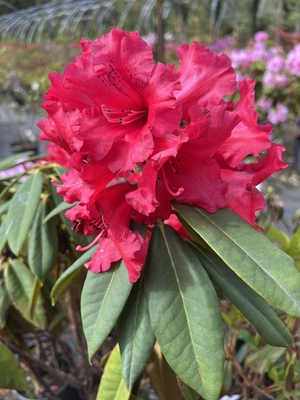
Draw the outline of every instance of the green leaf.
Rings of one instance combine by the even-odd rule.
[[[96,250],[98,246],[96,245],[82,254],[71,266],[67,268],[57,280],[54,285],[51,291],[51,297],[54,303],[58,300],[58,298],[70,288],[75,280],[80,276],[85,269],[83,265],[85,262],[89,261]]]
[[[278,243],[281,249],[286,252],[289,246],[289,239],[288,235],[284,232],[276,228],[274,225],[270,224],[268,228],[266,233],[269,240],[273,242]]]
[[[178,379],[178,384],[180,388],[182,395],[184,399],[185,400],[198,400],[199,398],[198,393],[194,391],[194,390],[187,385],[185,383]]]
[[[148,301],[151,324],[159,344],[168,363],[182,381],[191,387],[207,400],[218,399],[222,384],[224,359],[223,344],[223,334],[221,316],[216,294],[209,278],[198,259],[188,245],[172,228],[166,225],[161,224],[153,231],[145,267],[145,289]]]
[[[62,166],[58,165],[55,165],[57,166],[53,166],[55,167],[53,168],[55,172],[56,172],[59,177],[65,173],[69,172],[68,171],[68,169]]]
[[[42,188],[42,174],[38,171],[33,174],[24,182],[20,186],[14,195],[12,200],[10,206],[7,216],[6,215],[7,222],[8,242],[11,249],[15,255],[18,255],[26,238],[30,228],[30,226],[35,215]]]
[[[0,228],[0,251],[1,253],[7,241],[7,232],[8,234],[7,221],[8,221],[6,217],[5,217],[2,222]]]
[[[65,211],[75,206],[75,205],[79,203],[77,202],[70,204],[63,202],[57,206],[44,218],[43,223],[44,224],[50,220],[50,219],[64,211]]]
[[[163,400],[182,400],[182,394],[178,384],[177,378],[175,373],[170,367],[162,353],[158,343],[156,343],[154,348],[150,359],[147,365],[147,374],[150,378],[151,384],[159,398]]]
[[[6,214],[9,208],[10,204],[10,200],[5,201],[3,204],[0,205],[0,215],[5,214]]]
[[[273,346],[288,347],[291,345],[292,338],[289,332],[285,326],[268,304],[260,295],[253,290],[243,281],[217,256],[198,246],[192,247],[211,279],[219,289],[239,310],[255,328],[265,341]]]
[[[178,211],[180,218],[184,219],[209,245],[214,251],[233,271],[255,291],[271,303],[286,312],[293,315],[300,316],[300,275],[295,266],[293,259],[279,249],[264,236],[255,229],[242,218],[233,212],[227,209],[220,209],[215,214],[210,214],[200,208],[193,206],[174,203],[174,207]]]
[[[26,390],[28,386],[24,370],[21,368],[20,364],[8,347],[6,346],[0,341],[0,388],[12,389],[19,390]]]
[[[8,169],[16,165],[20,164],[20,159],[21,159],[27,156],[34,154],[34,152],[30,151],[27,152],[19,153],[8,157],[0,161],[0,170],[3,170]]]
[[[12,187],[16,185],[19,181],[21,177],[25,176],[27,174],[26,170],[24,173],[18,175],[16,179],[12,180],[10,184],[6,185],[4,189],[1,191],[0,195],[0,199],[2,199],[5,195],[5,194],[9,192]]]
[[[0,330],[3,329],[6,323],[6,320],[9,308],[12,303],[12,302],[9,296],[7,289],[3,280],[1,280],[0,285]]]
[[[280,357],[284,354],[286,350],[285,348],[275,347],[267,345],[260,350],[248,356],[245,361],[245,366],[247,367],[251,366],[254,368],[255,372],[262,373],[266,372]]]
[[[31,270],[41,283],[43,282],[53,267],[56,259],[58,248],[58,237],[55,223],[52,219],[45,224],[43,224],[44,217],[48,214],[50,207],[48,199],[43,199],[39,205],[37,213],[33,223],[28,243],[28,262]]]
[[[115,324],[126,302],[133,285],[129,282],[127,270],[123,261],[119,266],[112,266],[109,271],[96,274],[88,272],[83,288],[81,298],[81,311],[83,327],[85,335],[87,341],[89,358],[91,359],[108,335]]]
[[[24,318],[36,326],[42,329],[45,329],[46,323],[45,309],[41,294],[36,297],[36,278],[23,262],[17,259],[13,259],[9,265],[4,269],[6,286],[11,299],[15,307],[20,311]],[[32,305],[33,300],[35,300],[35,306]]]
[[[72,224],[70,220],[66,217],[64,212],[60,212],[60,215],[65,226],[69,234],[73,239],[75,243],[76,244],[81,246],[84,247],[90,244],[90,243],[93,239],[93,237],[88,237],[84,235],[80,235],[75,231],[72,228]],[[56,192],[56,188],[53,184],[51,187],[51,191],[54,202],[57,206],[61,205],[62,203],[64,204],[62,196],[61,196]]]
[[[117,329],[118,333],[118,337],[122,358],[122,371],[123,377],[128,388],[131,389],[137,379],[144,369],[151,354],[155,341],[155,336],[151,326],[147,300],[144,292],[143,283],[143,275],[134,285],[123,310],[118,320]]]
[[[291,236],[289,244],[289,247],[287,252],[290,256],[294,257],[298,255],[300,250],[300,226],[299,226],[295,233]]]
[[[112,351],[104,369],[104,373],[102,377],[97,395],[96,400],[128,400],[130,397],[130,393],[126,387],[124,380],[123,380],[121,371],[122,369],[122,362],[120,352],[118,344]]]

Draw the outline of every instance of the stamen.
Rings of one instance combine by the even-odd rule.
[[[128,124],[141,118],[142,117],[146,116],[148,112],[146,109],[137,110],[127,109],[117,110],[119,109],[109,109],[105,108],[105,105],[102,105],[101,108],[103,114],[108,121],[112,123],[116,123],[124,125]]]
[[[170,188],[168,183],[167,180],[164,168],[164,166],[161,168],[162,172],[163,180],[167,189],[167,190],[171,195],[175,197],[180,195],[184,190],[184,188],[180,188],[176,191],[178,192],[173,192]]]
[[[81,251],[85,251],[91,248],[98,240],[103,234],[106,231],[102,230],[97,236],[90,244],[85,247],[81,247],[79,244],[76,248],[76,250]]]

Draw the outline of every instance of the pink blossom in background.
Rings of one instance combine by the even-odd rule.
[[[245,49],[233,49],[229,54],[232,63],[232,67],[236,69],[237,68],[246,68],[250,65],[251,61],[251,60],[248,53]]]
[[[288,78],[285,74],[279,73],[275,73],[267,70],[264,74],[262,79],[262,83],[263,87],[276,89],[274,88],[282,88],[287,87],[289,83],[289,79]]]
[[[283,104],[279,102],[276,104],[276,108],[273,108],[269,110],[268,115],[268,119],[272,124],[276,125],[280,123],[282,123],[286,121],[288,117],[288,108]]]
[[[260,31],[256,33],[254,37],[255,41],[260,42],[266,42],[268,39],[268,33],[264,31]]]
[[[286,63],[287,68],[291,73],[296,75],[300,75],[300,44],[298,44],[288,53]]]
[[[254,45],[254,46],[249,53],[249,55],[251,62],[254,62],[264,60],[266,52],[266,51],[264,43],[260,42],[256,42]]]
[[[266,66],[266,67],[268,71],[277,73],[285,67],[285,60],[279,55],[277,54],[275,55],[267,61]]]
[[[273,99],[264,97],[260,99],[255,103],[263,110],[261,111],[268,111],[270,108],[272,104],[272,100]]]

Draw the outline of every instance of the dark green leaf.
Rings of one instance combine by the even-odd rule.
[[[143,275],[133,286],[132,290],[123,310],[118,320],[117,329],[118,327],[118,337],[122,358],[122,371],[123,377],[128,388],[131,389],[134,383],[144,369],[149,358],[155,342],[155,336],[151,326],[147,300],[144,293],[143,282]]]
[[[0,388],[3,388],[19,390],[26,390],[28,386],[25,375],[25,373],[21,367],[19,361],[15,357],[8,347],[6,346],[0,341]]]
[[[11,249],[15,255],[18,255],[27,236],[33,219],[35,215],[42,188],[42,175],[39,171],[32,174],[26,181],[22,183],[14,195],[12,200],[10,206],[7,216],[6,215],[7,222],[8,242]]]
[[[51,294],[52,302],[56,302],[58,298],[70,288],[75,280],[80,276],[85,269],[83,265],[85,262],[89,261],[94,253],[98,246],[97,245],[84,252],[70,267],[65,270],[55,283],[52,289]]]
[[[35,297],[36,279],[29,269],[19,259],[14,259],[5,269],[5,280],[7,289],[14,306],[20,311],[24,318],[39,328],[44,329],[46,324],[46,319],[44,306],[41,294],[39,294],[37,298]],[[32,303],[35,300],[34,308]]]
[[[7,224],[7,218],[5,217],[2,222],[0,228],[0,251],[1,253],[7,241],[7,235],[8,231]]]
[[[124,380],[123,380],[121,371],[122,367],[122,362],[120,354],[119,346],[117,345],[112,351],[106,364],[104,369],[104,373],[102,377],[97,395],[96,400],[128,400],[130,397],[130,393],[126,387]]]
[[[273,346],[288,347],[291,345],[292,338],[289,332],[285,326],[268,304],[260,295],[253,290],[232,271],[219,257],[198,246],[193,248],[200,261],[206,270],[211,279],[225,296],[233,303],[255,328],[265,341]]]
[[[45,224],[42,223],[50,209],[50,207],[48,199],[43,199],[40,203],[37,213],[32,226],[28,244],[28,262],[31,270],[38,279],[43,282],[53,267],[56,259],[58,247],[58,239],[56,227],[54,221],[50,220]]]
[[[224,359],[223,344],[223,334],[221,316],[216,294],[213,286],[207,274],[195,254],[183,240],[171,227],[162,224],[154,229],[151,240],[145,267],[145,287],[152,327],[166,360],[182,381],[191,387],[208,400],[218,399],[222,384]]]
[[[12,302],[10,298],[4,281],[2,280],[0,283],[0,330],[3,329],[6,323],[7,313],[8,315],[8,310]]]
[[[129,282],[127,270],[123,261],[119,266],[111,267],[109,271],[96,274],[88,272],[83,288],[81,299],[81,312],[84,332],[87,341],[89,357],[91,359],[108,335],[115,324],[127,300],[133,285]]]
[[[180,215],[209,245],[222,260],[244,281],[255,291],[271,303],[286,312],[293,315],[300,316],[300,275],[295,266],[293,259],[279,249],[264,236],[255,229],[242,218],[233,212],[227,209],[220,209],[215,214],[210,214],[200,208],[191,205],[173,204]]]
[[[93,239],[92,237],[88,237],[84,235],[80,235],[75,231],[72,228],[72,224],[70,220],[65,216],[65,212],[60,212],[60,215],[65,226],[69,234],[73,239],[75,243],[76,244],[85,247],[90,244],[90,243]],[[56,187],[52,184],[51,190],[53,199],[57,207],[63,203],[64,204],[62,196],[58,195],[56,191]]]

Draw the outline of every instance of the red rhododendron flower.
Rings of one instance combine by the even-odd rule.
[[[178,225],[178,221],[172,217],[172,201],[197,205],[212,213],[224,206],[237,213],[256,228],[255,212],[266,207],[263,198],[256,186],[271,174],[286,167],[281,158],[283,147],[271,143],[269,137],[271,126],[260,126],[257,122],[258,116],[254,107],[254,81],[248,79],[238,83],[229,58],[224,55],[218,56],[198,43],[180,46],[178,50],[179,66],[177,71],[173,65],[154,64],[151,47],[144,42],[136,32],[127,32],[113,28],[109,33],[94,41],[81,40],[82,54],[67,66],[63,74],[51,73],[49,77],[52,84],[45,96],[43,106],[48,113],[47,118],[38,124],[42,130],[41,139],[50,141],[62,150],[52,147],[52,157],[70,170],[62,176],[62,182],[57,189],[68,203],[78,203],[65,214],[72,220],[74,230],[86,235],[95,235],[91,245],[98,243],[98,248],[86,268],[96,273],[108,270],[113,262],[123,259],[127,267],[130,281],[135,282],[139,277],[146,257],[149,234],[145,239],[130,227],[132,220],[152,226],[158,218],[172,225]],[[238,101],[226,100],[236,92],[239,96]],[[256,158],[255,162],[246,162],[249,155]]]

